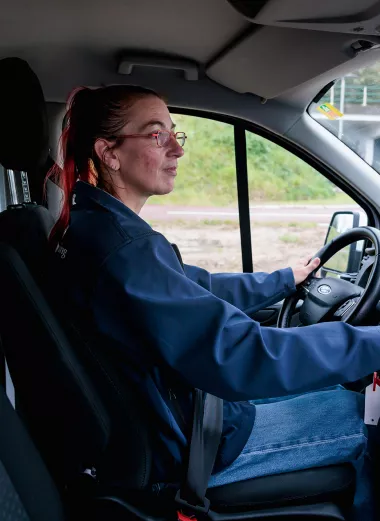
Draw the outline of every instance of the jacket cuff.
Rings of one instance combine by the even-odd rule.
[[[285,297],[289,296],[295,292],[296,290],[295,280],[292,268],[289,267],[281,270],[283,274],[284,279],[284,283]]]

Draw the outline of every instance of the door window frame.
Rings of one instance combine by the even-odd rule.
[[[212,120],[232,125],[234,130],[234,143],[239,220],[243,272],[252,273],[254,270],[250,210],[246,140],[246,132],[251,132],[266,139],[288,151],[309,165],[349,196],[366,212],[368,219],[368,225],[379,228],[380,218],[374,207],[360,194],[356,193],[348,183],[321,161],[300,147],[285,138],[251,122],[238,118],[214,113],[207,111],[169,106],[169,110],[173,115],[177,114],[190,116]]]

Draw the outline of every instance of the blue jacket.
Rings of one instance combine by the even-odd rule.
[[[288,268],[269,274],[211,274],[202,269],[190,266],[182,267],[170,243],[121,202],[104,191],[82,182],[78,182],[69,227],[57,252],[62,261],[70,304],[76,315],[83,317],[83,327],[91,328],[102,340],[102,344],[128,378],[137,384],[145,401],[155,412],[161,448],[154,458],[154,480],[165,481],[176,479],[186,443],[186,427],[191,421],[191,388],[197,387],[224,399],[223,436],[214,472],[228,466],[240,454],[252,430],[256,409],[248,400],[303,392],[357,379],[380,367],[380,331],[378,327],[353,327],[340,322],[320,324],[303,328],[278,329],[262,327],[247,315],[281,300],[295,290],[293,272]]]

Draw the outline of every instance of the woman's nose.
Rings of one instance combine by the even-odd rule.
[[[178,142],[175,136],[176,135],[171,135],[170,145],[171,152],[172,154],[177,156],[178,157],[182,157],[184,154],[184,149]]]

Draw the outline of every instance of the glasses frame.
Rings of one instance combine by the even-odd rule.
[[[164,130],[160,130],[152,133],[144,134],[125,134],[114,136],[115,139],[120,138],[141,138],[139,137],[148,138],[155,137],[157,146],[160,148],[164,148],[168,145],[170,141],[170,137],[174,137],[177,143],[183,148],[186,142],[187,136],[184,132],[176,132]],[[159,136],[163,134],[168,134],[169,136],[167,142],[163,145],[159,145]],[[178,134],[181,134],[184,140],[183,146],[178,141]]]

